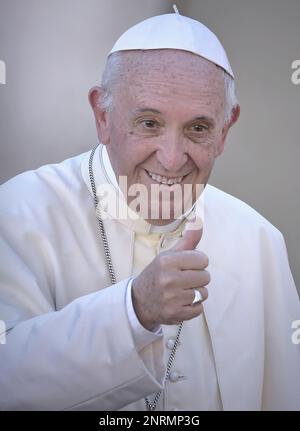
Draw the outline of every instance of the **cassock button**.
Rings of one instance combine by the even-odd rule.
[[[170,373],[169,376],[169,380],[174,383],[175,382],[177,382],[178,381],[180,376],[179,375],[176,371],[174,371]]]
[[[171,350],[174,348],[175,343],[175,339],[171,338],[169,338],[166,343],[166,347]]]

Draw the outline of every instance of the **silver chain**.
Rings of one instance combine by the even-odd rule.
[[[166,369],[166,371],[164,379],[164,384],[166,381],[169,377],[172,365],[175,358],[177,347],[179,343],[180,334],[182,329],[183,323],[184,322],[181,322],[178,327],[178,329],[173,348],[172,348],[168,361]],[[161,391],[157,392],[152,403],[151,404],[146,396],[145,401],[147,410],[151,411],[155,410],[160,397],[162,393],[162,389]]]
[[[110,278],[112,284],[115,284],[116,282],[115,272],[113,266],[110,251],[104,226],[103,221],[99,215],[99,217],[97,216],[98,221],[105,254],[107,264]],[[89,176],[94,199],[95,209],[97,209],[98,203],[98,198],[97,198],[95,182],[93,172],[93,168],[92,166],[94,154],[96,150],[97,146],[95,147],[94,147],[91,153],[89,160]],[[100,211],[100,207],[99,206],[98,211]]]
[[[111,284],[116,284],[116,278],[106,234],[102,218],[100,212],[100,207],[98,207],[98,200],[96,190],[95,182],[93,172],[93,158],[98,145],[92,149],[89,160],[89,177],[92,190],[95,208],[98,210],[96,214],[98,222],[106,260],[107,265],[111,282]],[[169,377],[173,362],[174,362],[176,352],[179,342],[180,335],[183,325],[182,321],[178,326],[177,334],[175,339],[174,344],[169,357],[167,365],[164,380],[164,384]],[[154,411],[156,408],[161,395],[163,391],[157,392],[152,403],[146,396],[145,400],[146,408],[149,411]]]

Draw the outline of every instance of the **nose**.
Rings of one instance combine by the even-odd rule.
[[[176,176],[177,174],[181,174],[182,168],[186,163],[188,159],[188,156],[185,151],[183,139],[174,132],[171,132],[164,136],[164,139],[160,143],[159,147],[156,154],[159,161],[168,174]]]

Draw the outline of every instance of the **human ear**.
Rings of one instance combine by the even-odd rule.
[[[105,145],[109,142],[109,116],[108,112],[101,107],[101,101],[103,98],[103,88],[96,86],[90,89],[88,97],[89,101],[94,113],[97,132],[98,138],[101,143]]]
[[[226,140],[229,129],[235,124],[238,119],[240,115],[240,105],[237,104],[232,111],[230,120],[224,126],[222,130],[222,135],[221,140],[216,150],[216,157],[222,154],[224,150]]]

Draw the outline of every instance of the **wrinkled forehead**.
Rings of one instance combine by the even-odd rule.
[[[144,76],[156,76],[159,74],[165,74],[166,76],[175,77],[180,74],[183,79],[185,75],[188,77],[194,76],[196,80],[198,78],[211,77],[217,80],[221,80],[223,75],[223,70],[215,64],[199,56],[186,51],[171,49],[161,49],[157,50],[134,50],[121,52],[117,54],[120,62],[120,70],[123,76],[138,79]]]
[[[117,94],[120,99],[138,99],[150,97],[154,97],[161,100],[166,100],[170,103],[184,102],[190,104],[194,102],[197,104],[199,100],[204,100],[208,103],[219,105],[221,103],[223,106],[224,92],[224,73],[222,69],[211,62],[205,59],[191,53],[183,51],[166,49],[167,50],[131,51],[119,53],[119,71],[115,88]]]

